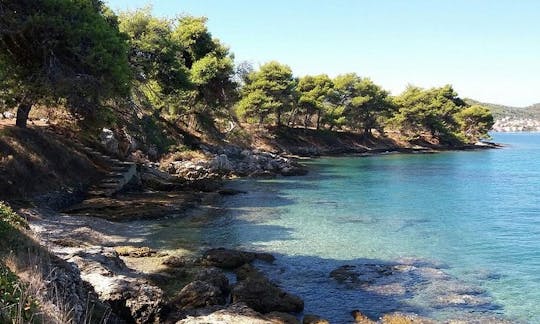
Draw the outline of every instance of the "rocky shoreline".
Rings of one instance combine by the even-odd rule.
[[[185,217],[194,207],[214,204],[218,197],[241,193],[222,188],[220,182],[223,178],[246,177],[266,177],[304,175],[308,170],[293,158],[258,150],[242,150],[238,146],[206,151],[205,160],[173,161],[160,166],[150,163],[140,164],[138,176],[130,191],[117,194],[113,197],[94,197],[75,204],[63,194],[60,203],[52,196],[44,200],[44,207],[21,211],[29,220],[38,242],[72,266],[66,272],[68,277],[84,281],[101,302],[111,309],[110,322],[161,323],[301,323],[329,323],[318,316],[302,313],[304,304],[301,298],[288,292],[274,283],[251,263],[256,259],[271,263],[274,259],[273,255],[217,248],[206,251],[157,251],[144,245],[144,229],[134,227],[129,221],[167,217]],[[397,150],[382,148],[369,150],[361,149],[338,153],[369,155],[393,152],[410,153],[433,153],[433,149],[419,148],[405,148]],[[391,314],[378,320],[382,323],[390,323],[394,320],[409,322],[429,323],[428,319],[409,314]],[[357,310],[352,311],[351,321],[359,323],[376,323]],[[71,291],[69,299],[79,303],[74,309],[84,309],[82,292]],[[287,151],[311,156],[320,155],[324,151],[303,152]],[[461,149],[481,149],[496,147],[492,145],[466,147]],[[60,214],[45,206],[65,207]]]
[[[109,308],[109,323],[323,323],[330,323],[316,314],[303,314],[304,302],[301,297],[289,292],[287,288],[274,283],[259,267],[262,263],[274,267],[275,256],[267,253],[234,250],[218,247],[205,250],[159,249],[146,246],[147,229],[139,227],[139,223],[114,221],[88,216],[60,214],[48,209],[29,209],[21,211],[30,221],[30,226],[38,241],[50,251],[71,266],[63,268],[64,276],[71,282],[82,281],[105,307]],[[436,307],[492,307],[492,301],[477,287],[470,286],[448,275],[437,265],[411,259],[392,263],[374,263],[350,264],[339,266],[327,274],[327,280],[333,281],[347,290],[358,290],[385,296],[414,294],[421,297],[439,290],[437,297],[432,300]],[[411,313],[389,313],[376,318],[369,318],[362,310],[351,309],[347,315],[352,323],[436,323],[441,322]],[[479,314],[478,316],[445,321],[442,323],[511,323],[503,319]],[[84,291],[71,289],[67,291],[67,299],[79,304],[73,308],[84,310]]]

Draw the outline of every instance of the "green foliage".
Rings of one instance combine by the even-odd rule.
[[[261,65],[259,70],[249,74],[247,78],[248,79],[242,90],[242,97],[238,105],[237,110],[240,116],[257,116],[260,123],[268,116],[272,114],[278,126],[282,124],[282,116],[291,109],[295,99],[295,93],[296,81],[293,77],[291,69],[287,66],[274,61]]]
[[[100,1],[88,0],[2,0],[0,19],[0,64],[2,68],[2,86],[15,90],[6,92],[15,96],[13,102],[18,105],[24,104],[29,109],[36,103],[62,102],[77,113],[93,111],[101,100],[127,94],[129,89],[129,67],[127,63],[127,49],[124,38],[119,32],[111,14]]]
[[[236,84],[233,80],[234,70],[233,56],[229,53],[229,49],[225,46],[217,39],[213,38],[206,25],[207,19],[203,17],[184,16],[179,18],[177,27],[173,30],[173,38],[184,47],[183,57],[186,67],[190,72],[190,79],[194,87],[195,93],[194,100],[190,104],[192,108],[199,112],[209,110],[213,112],[226,109],[231,105],[236,96]]]
[[[167,19],[157,18],[151,15],[151,11],[149,7],[135,11],[120,14],[120,29],[129,37],[130,53],[129,57],[137,88],[136,94],[142,94],[144,98],[154,109],[173,116],[179,116],[184,114],[205,112],[209,114],[219,110],[226,110],[235,96],[236,86],[232,79],[234,72],[234,66],[232,58],[227,48],[220,43],[217,39],[213,39],[206,26],[206,18],[200,17],[185,16],[177,19]]]
[[[119,17],[120,24],[119,25],[120,30],[128,36],[129,50],[129,60],[132,71],[137,80],[144,81],[151,79],[157,79],[161,81],[167,81],[167,79],[172,77],[174,81],[178,67],[172,71],[161,69],[173,67],[178,64],[176,58],[177,52],[181,49],[171,40],[171,27],[172,23],[170,20],[153,17],[150,12],[150,7],[131,12],[121,13]]]
[[[216,117],[231,118],[230,107],[234,106],[239,117],[250,122],[296,125],[299,119],[305,127],[342,128],[368,135],[375,129],[382,133],[390,125],[413,140],[428,135],[443,144],[451,144],[464,140],[471,141],[485,137],[493,122],[492,116],[484,107],[470,106],[459,98],[451,86],[428,89],[411,87],[395,98],[370,80],[353,73],[340,75],[332,80],[326,75],[306,76],[296,80],[289,66],[274,61],[264,64],[256,71],[248,64],[242,62],[235,71],[234,58],[229,49],[209,32],[206,18],[186,15],[172,19],[154,17],[149,7],[116,15],[99,0],[4,0],[0,5],[0,111],[17,106],[25,122],[31,107],[37,103],[66,105],[76,113],[90,111],[99,106],[111,106],[111,100],[124,99],[128,94],[136,105],[149,107],[155,115],[143,122],[148,137],[162,152],[174,144],[156,123],[154,117],[177,121],[182,118],[184,122],[204,126],[207,133],[217,133],[214,123]],[[113,123],[115,119],[108,109],[97,119]],[[531,111],[540,111],[532,106]]]
[[[307,127],[314,113],[317,114],[316,124],[317,130],[320,126],[320,123],[323,112],[330,113],[329,102],[329,96],[334,87],[332,80],[327,75],[323,74],[324,75],[310,76],[306,76],[300,79],[297,86],[297,90],[299,94],[298,103],[298,113],[304,115],[304,126]]]
[[[226,140],[230,143],[241,146],[247,147],[251,146],[252,142],[252,135],[249,133],[244,129],[237,127],[232,130],[226,134]]]
[[[27,323],[32,321],[33,316],[37,310],[37,302],[26,293],[25,288],[19,281],[16,275],[11,272],[1,261],[0,263],[0,323],[8,322]],[[26,220],[13,211],[8,205],[0,200],[0,251],[4,254],[12,248],[20,244],[19,240],[19,236],[23,235],[19,230],[28,228],[28,224]]]
[[[433,137],[438,139],[441,143],[451,144],[459,140],[460,125],[454,116],[466,106],[465,102],[459,98],[451,86],[448,85],[440,88],[422,89],[414,86],[410,86],[400,95],[395,98],[395,103],[399,110],[392,119],[393,125],[399,128],[402,133],[407,134],[412,138],[417,138],[426,133]]]
[[[27,229],[28,225],[27,221],[12,210],[10,206],[0,200],[0,234],[11,230],[15,228],[23,228]]]
[[[175,21],[153,17],[149,7],[135,11],[122,13],[119,17],[119,29],[128,36],[129,50],[129,61],[135,84],[155,109],[177,112],[182,110],[186,102],[182,99],[185,91],[190,88],[189,77],[189,71],[184,65],[182,56],[183,46],[172,37],[172,29]]]
[[[393,106],[388,96],[388,92],[376,85],[368,78],[362,78],[352,73],[338,76],[333,80],[334,86],[334,93],[331,100],[333,104],[337,107],[337,111],[341,112],[345,122],[351,129],[363,129],[365,134],[371,133],[372,128],[377,128],[382,131],[381,123],[382,119],[388,117],[393,110]]]
[[[494,123],[494,119],[489,109],[489,108],[478,105],[474,105],[469,107],[465,108],[456,114],[456,118],[460,125],[461,131],[464,137],[465,136],[470,142],[474,142],[480,139],[488,137],[488,132],[492,127]]]
[[[173,140],[168,137],[162,125],[157,121],[155,117],[151,116],[144,116],[141,123],[144,133],[147,137],[148,142],[154,145],[160,153],[163,153],[169,151],[169,147],[175,144]]]
[[[467,98],[463,100],[470,106],[477,105],[483,106],[489,109],[495,119],[499,119],[507,117],[518,119],[535,119],[540,120],[540,104],[535,104],[525,107],[514,107],[481,102],[471,99]]]
[[[257,120],[260,126],[266,121],[267,121],[267,117],[274,111],[279,108],[280,104],[279,102],[275,101],[262,90],[260,89],[255,89],[243,97],[240,101],[237,106],[236,111],[239,117],[249,121],[252,120]]]
[[[31,323],[34,315],[38,307],[35,301],[24,294],[24,286],[19,281],[16,275],[14,274],[0,262],[0,322],[5,323]]]

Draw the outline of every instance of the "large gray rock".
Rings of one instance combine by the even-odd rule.
[[[4,112],[3,115],[6,119],[11,119],[15,118],[15,114],[11,112]]]
[[[228,157],[226,154],[220,154],[215,157],[210,163],[210,167],[212,171],[221,172],[228,172],[233,170],[233,166]]]
[[[99,136],[100,140],[101,143],[108,152],[112,153],[117,155],[120,154],[119,149],[119,143],[115,136],[113,131],[109,129],[105,128],[103,128]]]

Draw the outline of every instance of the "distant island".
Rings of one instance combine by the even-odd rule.
[[[480,105],[489,108],[493,116],[495,121],[493,125],[492,130],[496,132],[536,132],[540,131],[540,103],[535,104],[525,107],[514,107],[481,102],[471,99],[465,99],[466,102],[471,105]]]

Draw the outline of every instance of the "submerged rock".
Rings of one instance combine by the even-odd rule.
[[[383,324],[436,324],[437,322],[431,319],[414,314],[410,314],[402,313],[397,312],[397,313],[386,314],[382,317],[380,322]]]
[[[457,279],[444,272],[435,264],[420,260],[405,260],[401,263],[344,265],[332,271],[329,276],[350,289],[358,290],[380,299],[381,303],[385,303],[385,298],[396,298],[405,303],[409,300],[414,300],[414,303],[420,303],[428,308],[441,309],[441,308],[462,309],[465,314],[472,309],[494,310],[498,307],[481,287],[473,286]],[[429,320],[408,314],[391,314],[384,323],[434,323]],[[370,323],[368,318],[356,311],[351,314],[356,318],[360,318],[360,323]],[[392,310],[391,305],[386,310]]]
[[[233,189],[226,188],[218,191],[219,194],[225,196],[229,196],[241,194],[246,194],[247,192],[245,191]]]
[[[281,312],[294,313],[302,311],[304,307],[304,301],[299,297],[288,293],[274,284],[260,272],[251,266],[247,265],[239,269],[238,274],[239,282],[233,289],[231,295],[233,302],[243,302],[253,309],[262,313],[267,313],[275,311]]]
[[[170,256],[162,262],[162,264],[171,268],[179,268],[187,266],[192,266],[198,263],[200,261],[196,258],[187,256]]]
[[[221,248],[217,248],[215,249],[211,249],[205,252],[202,258],[201,264],[208,266],[213,266],[228,269],[234,269],[251,262],[258,259],[268,262],[272,262],[276,259],[270,254],[266,253],[262,253],[248,252],[229,249]]]

